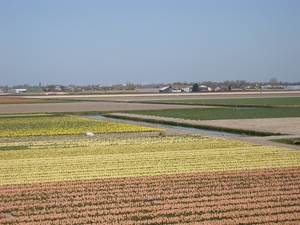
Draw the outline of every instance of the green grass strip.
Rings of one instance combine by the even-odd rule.
[[[213,99],[185,99],[179,100],[181,99],[173,100],[163,100],[147,101],[149,103],[174,104],[182,104],[203,105],[228,106],[232,106],[257,107],[288,107],[286,106],[293,107],[300,107],[300,97],[278,97],[276,98],[235,98]]]
[[[300,137],[296,138],[292,138],[278,139],[271,140],[271,141],[279,143],[294,145],[300,145]]]
[[[130,111],[126,111],[126,113],[129,113],[143,115],[159,116],[163,117],[178,118],[194,120],[209,120],[232,119],[245,119],[268,118],[277,118],[296,117],[300,117],[300,112],[299,108],[249,108],[245,109],[227,108],[191,108],[189,109],[175,109],[153,110],[146,110]]]

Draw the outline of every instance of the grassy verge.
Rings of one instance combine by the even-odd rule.
[[[293,138],[279,139],[271,140],[271,141],[279,143],[294,145],[297,145],[295,144],[299,145],[300,143],[300,137],[298,138]]]

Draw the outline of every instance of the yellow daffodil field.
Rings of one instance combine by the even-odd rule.
[[[161,175],[190,173],[261,169],[283,167],[294,167],[300,165],[300,152],[287,149],[282,149],[271,147],[258,146],[243,142],[214,138],[203,137],[197,135],[193,136],[144,137],[126,138],[86,139],[67,141],[48,141],[50,142],[39,141],[31,143],[16,142],[8,144],[0,143],[1,157],[1,185],[36,183],[49,182],[83,180],[128,177]]]
[[[100,134],[114,133],[160,132],[164,130],[148,127],[69,116],[43,114],[33,115],[0,116],[0,200],[0,224],[164,224],[300,224],[300,151],[287,148],[271,147],[234,140],[196,135],[164,135],[108,137]],[[87,131],[99,134],[93,137],[77,136]],[[29,141],[23,137],[41,137]],[[59,139],[59,135],[66,138]]]
[[[41,114],[35,115],[34,114],[25,116],[24,115],[10,116],[0,116],[0,137],[14,137],[37,136],[64,135],[84,134],[87,131],[95,133],[113,133],[136,132],[155,132],[163,131],[158,129],[149,127],[142,126],[131,124],[120,123],[101,120],[85,118],[81,117],[58,115]]]

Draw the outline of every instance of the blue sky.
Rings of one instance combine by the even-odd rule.
[[[159,83],[244,80],[252,82],[261,82],[268,81],[273,77],[282,82],[293,82],[300,81],[300,0],[152,0],[14,0],[0,0],[0,85],[11,85],[25,84],[36,85],[61,84],[65,85],[72,84],[78,85],[128,83]]]

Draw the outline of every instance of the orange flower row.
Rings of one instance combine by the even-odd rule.
[[[27,224],[70,224],[81,223],[85,224],[94,222],[111,224],[115,223],[122,224],[165,224],[169,223],[180,224],[210,223],[229,224],[243,223],[247,224],[260,223],[295,223],[300,222],[300,167],[284,168],[258,170],[209,173],[183,174],[179,175],[109,179],[84,181],[2,186],[0,197],[3,203],[0,207],[0,224],[14,224],[18,223]]]

